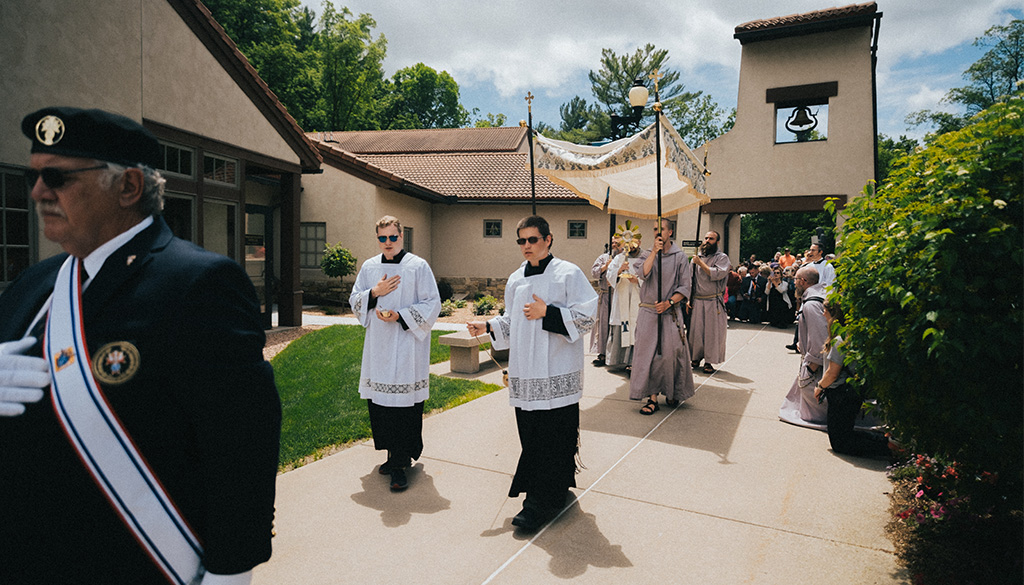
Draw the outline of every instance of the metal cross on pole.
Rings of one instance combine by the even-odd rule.
[[[529,90],[525,99],[528,105],[528,133],[529,147],[530,167],[532,215],[537,215],[536,204],[535,179],[534,151],[533,140],[532,117],[532,102],[534,98],[533,94]]]

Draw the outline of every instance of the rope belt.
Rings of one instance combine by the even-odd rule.
[[[721,297],[721,295],[714,294],[712,295],[704,295],[702,296],[700,295],[693,297],[696,300],[713,300],[717,299]]]

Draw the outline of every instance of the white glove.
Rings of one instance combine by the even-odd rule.
[[[34,345],[37,340],[33,337],[27,337],[17,341],[0,343],[0,416],[18,416],[25,412],[25,404],[38,402],[44,395],[43,389],[50,384],[50,378],[48,365],[45,359],[38,357],[19,355]]]
[[[199,585],[249,585],[252,577],[252,570],[241,573],[228,575],[218,574],[206,573]]]

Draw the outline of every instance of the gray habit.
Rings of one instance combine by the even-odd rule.
[[[686,342],[681,309],[686,301],[679,303],[659,316],[655,309],[641,306],[637,324],[630,389],[630,398],[636,400],[662,393],[670,400],[686,400],[695,394],[689,348]],[[661,278],[662,286],[662,299],[658,299],[658,264],[657,260],[641,286],[639,299],[642,305],[652,304],[669,298],[677,292],[688,298],[690,294],[690,282],[689,261],[674,242],[668,252],[663,253]],[[658,324],[659,317],[662,321],[661,356],[656,354]],[[640,255],[642,260],[651,254],[649,250]]]
[[[824,299],[826,295],[825,287],[821,284],[816,284],[805,290],[802,296],[803,302],[798,320],[798,342],[802,357],[800,370],[780,409],[779,416],[784,422],[826,431],[827,403],[819,404],[814,396],[814,387],[821,379],[824,372],[825,360],[824,345],[828,338],[829,332],[822,302],[807,300],[815,297]],[[817,365],[816,371],[812,372],[809,367],[812,363]]]
[[[607,253],[602,253],[595,261],[591,270],[591,277],[597,281],[599,293],[599,298],[596,323],[591,333],[589,352],[603,354],[606,348],[609,330],[610,290],[603,268],[613,257]]]
[[[730,268],[730,262],[728,256],[720,251],[711,256],[702,258],[710,269],[710,276],[695,263],[691,263],[692,270],[695,275],[696,289],[691,300],[692,308],[688,340],[690,344],[692,361],[697,361],[702,359],[711,364],[718,364],[725,360],[728,317],[723,298]]]

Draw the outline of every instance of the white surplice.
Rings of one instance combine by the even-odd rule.
[[[369,259],[363,263],[357,276],[349,301],[355,316],[366,329],[359,388],[360,397],[382,406],[407,407],[426,400],[429,395],[430,331],[440,312],[441,300],[432,271],[424,259],[406,252],[399,263],[383,263],[381,254]],[[377,318],[375,310],[369,307],[371,289],[385,276],[389,278],[395,275],[401,276],[397,289],[377,299],[376,309],[397,311],[409,329],[405,330],[399,322],[386,322]]]
[[[511,405],[526,411],[555,409],[578,403],[582,396],[584,353],[583,337],[594,325],[598,302],[598,296],[589,280],[577,265],[553,257],[541,274],[525,276],[526,262],[510,276],[505,289],[505,314],[490,320],[494,350],[509,349],[509,392]],[[523,313],[523,306],[534,301],[533,294],[559,310],[567,335],[547,331],[542,328],[543,319],[528,320]]]

